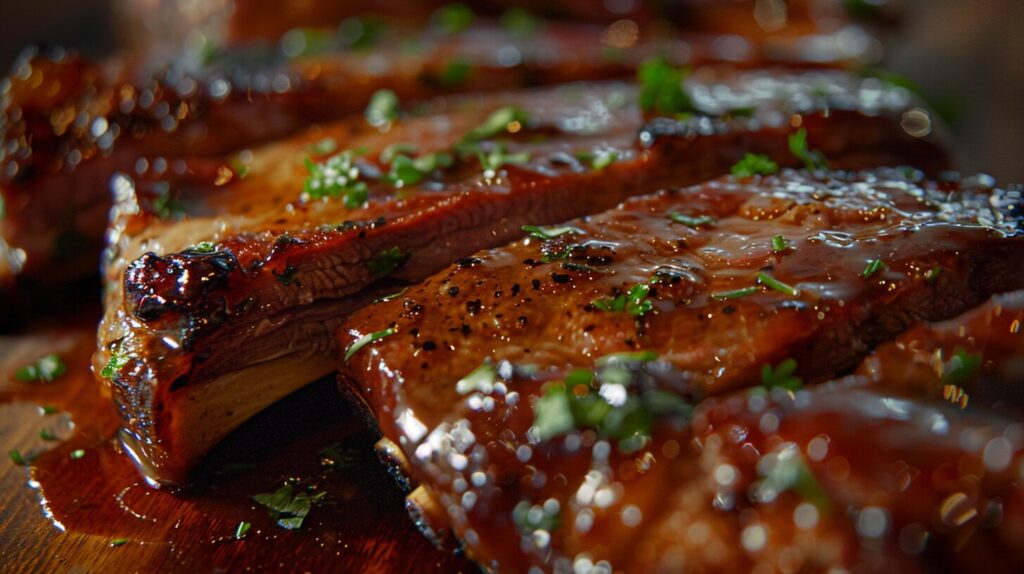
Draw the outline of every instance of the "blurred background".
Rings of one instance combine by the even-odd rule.
[[[845,0],[851,13],[872,16],[882,25],[867,24],[882,43],[873,63],[908,78],[952,128],[962,171],[992,173],[1001,183],[1024,182],[1024,116],[1018,108],[1024,101],[1024,36],[1019,29],[1024,20],[1024,0]],[[250,12],[263,13],[259,21],[248,22],[248,31],[271,36],[273,26],[307,25],[300,17],[323,10],[324,0],[269,1],[265,0],[121,0],[0,0],[0,69],[7,70],[22,49],[29,44],[56,44],[97,57],[111,55],[120,48],[131,54],[141,45],[165,47],[171,53],[197,25],[214,38],[232,25],[232,6],[245,6]],[[783,0],[689,0],[694,5],[720,4],[724,15],[736,9],[770,10]],[[337,1],[326,12],[345,10],[345,4],[382,4],[390,9],[430,11],[423,3],[382,0],[378,3]],[[638,9],[641,0],[603,0],[608,13],[627,18]],[[534,7],[546,5],[536,0],[522,3]],[[561,3],[568,6],[581,5],[581,0]],[[660,4],[672,5],[672,0],[661,0]],[[514,2],[495,2],[506,7]]]

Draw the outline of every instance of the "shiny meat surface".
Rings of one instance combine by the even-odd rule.
[[[800,164],[786,143],[799,126],[811,145],[839,169],[911,163],[934,171],[945,165],[945,154],[929,139],[906,134],[899,118],[912,105],[905,90],[839,72],[729,72],[702,67],[687,82],[696,113],[678,119],[644,118],[637,107],[635,87],[626,84],[570,85],[546,90],[437,102],[438,109],[401,116],[385,133],[361,120],[342,122],[253,152],[244,170],[207,168],[211,181],[193,181],[170,192],[182,213],[168,221],[159,221],[151,180],[120,178],[114,185],[119,199],[109,237],[107,314],[100,329],[95,368],[110,380],[141,458],[152,461],[163,480],[179,481],[218,435],[195,443],[196,426],[173,423],[200,402],[190,397],[212,379],[223,379],[249,366],[285,358],[319,357],[318,368],[280,374],[292,389],[329,371],[330,339],[322,321],[313,321],[296,331],[295,317],[311,306],[349,298],[382,279],[415,282],[482,248],[501,245],[522,235],[523,224],[552,224],[609,208],[625,198],[668,186],[693,184],[724,173],[749,150],[766,154],[782,165]],[[396,170],[392,144],[408,144],[403,152],[435,163],[434,153],[449,154],[451,163],[389,179]],[[302,191],[312,170],[319,186],[329,174],[345,174],[332,199],[315,199],[316,187]],[[253,356],[251,342],[276,331],[303,335],[275,338]],[[217,408],[205,421],[238,408]],[[338,150],[318,151],[325,140]],[[318,162],[304,167],[308,155]]]
[[[913,558],[930,526],[900,530],[942,508],[954,533],[977,503],[977,513],[1018,510],[1016,445],[970,490],[957,495],[957,476],[942,484],[921,480],[905,498],[883,473],[903,463],[910,476],[930,477],[983,462],[975,453],[962,459],[962,435],[1020,437],[1013,420],[960,414],[955,407],[893,399],[889,389],[865,390],[867,378],[826,390],[799,388],[850,371],[871,347],[892,338],[916,321],[951,318],[995,293],[1023,287],[1020,189],[993,190],[979,180],[937,185],[896,169],[856,174],[811,175],[787,170],[776,176],[720,179],[703,185],[628,201],[617,209],[550,230],[500,249],[481,252],[400,295],[350,316],[339,333],[344,388],[364,396],[384,435],[402,450],[412,479],[421,482],[471,556],[486,565],[514,571],[603,567],[633,571],[747,571],[763,563],[787,570],[853,567],[915,570]],[[1013,555],[1013,528],[968,539],[971,550],[991,543],[1003,555]],[[809,464],[802,451],[821,433],[836,443]],[[947,434],[933,438],[936,417],[949,416]]]

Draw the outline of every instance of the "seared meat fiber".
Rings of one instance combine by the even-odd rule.
[[[230,429],[286,392],[331,371],[333,346],[329,331],[340,316],[325,305],[349,305],[349,299],[380,279],[417,281],[482,248],[501,245],[520,236],[525,224],[551,224],[612,207],[625,198],[671,185],[693,184],[724,173],[748,151],[764,152],[782,165],[798,165],[787,141],[806,133],[810,147],[824,154],[835,168],[907,163],[938,169],[946,160],[938,147],[903,132],[899,118],[909,104],[906,92],[843,73],[774,74],[769,72],[729,73],[700,68],[687,83],[697,112],[679,119],[643,119],[633,87],[625,84],[575,85],[490,98],[440,101],[440,113],[399,117],[385,134],[361,121],[345,122],[254,152],[247,175],[181,189],[173,198],[185,213],[179,221],[161,222],[147,212],[149,182],[120,178],[114,185],[120,199],[112,229],[106,317],[100,329],[95,369],[111,382],[139,457],[150,462],[162,480],[182,481],[191,465]],[[320,148],[325,139],[345,150],[330,157]],[[797,146],[797,152],[809,162],[818,156]],[[275,392],[260,393],[260,385],[273,385]],[[307,153],[319,163],[303,166]]]
[[[477,561],[509,571],[525,571],[532,565],[560,571],[603,562],[627,571],[746,571],[762,560],[791,560],[794,571],[866,563],[877,537],[885,567],[901,566],[893,520],[925,519],[942,503],[955,527],[963,507],[1014,494],[1017,463],[1000,465],[960,503],[954,482],[932,485],[922,478],[919,497],[903,499],[880,474],[905,459],[909,475],[930,477],[961,460],[960,431],[983,428],[1011,432],[1012,424],[964,417],[949,421],[949,435],[928,437],[944,411],[928,405],[889,406],[894,399],[860,390],[786,393],[852,369],[871,347],[891,338],[915,321],[950,318],[994,293],[1023,287],[1020,191],[985,188],[983,178],[958,185],[922,182],[911,172],[887,170],[848,175],[786,171],[777,176],[719,179],[696,187],[630,200],[614,210],[555,228],[535,229],[535,236],[500,249],[478,253],[391,300],[353,314],[338,333],[344,386],[362,396],[414,480],[423,484],[424,515],[438,510]],[[834,473],[812,483],[804,473],[801,450],[819,433],[835,437],[836,444],[812,471]],[[707,397],[763,385],[774,390],[770,396],[738,394],[718,402]],[[868,490],[841,491],[856,481],[881,490],[892,499],[874,500]],[[1008,544],[984,535],[987,544]]]

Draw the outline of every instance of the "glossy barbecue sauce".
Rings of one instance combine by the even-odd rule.
[[[223,443],[196,474],[196,484],[177,491],[149,488],[115,439],[120,420],[112,402],[88,368],[94,337],[95,311],[66,326],[14,344],[1,360],[7,384],[0,387],[0,406],[21,429],[40,429],[50,440],[20,437],[15,445],[28,464],[26,469],[6,460],[2,476],[8,502],[24,509],[3,531],[12,540],[32,540],[42,544],[40,555],[22,551],[12,565],[38,560],[37,568],[61,565],[121,570],[207,570],[273,567],[290,571],[359,570],[399,571],[432,570],[451,572],[475,569],[454,553],[438,551],[416,531],[403,506],[403,493],[375,458],[373,444],[376,438],[355,408],[339,397],[333,378],[324,378],[261,414]],[[285,529],[251,496],[275,492],[287,483],[316,499],[299,529]],[[15,381],[16,369],[50,352],[59,354],[68,371],[50,383]],[[39,504],[33,511],[31,501],[33,488]]]

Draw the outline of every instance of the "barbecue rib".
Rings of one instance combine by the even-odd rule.
[[[720,404],[708,398],[688,425],[693,406],[704,398],[764,384],[782,393],[851,370],[868,350],[918,321],[950,318],[994,293],[1023,287],[1020,190],[991,190],[982,177],[959,185],[927,183],[911,172],[887,170],[850,175],[785,171],[776,176],[727,177],[696,187],[631,200],[616,209],[557,228],[534,229],[535,237],[478,254],[388,301],[353,314],[339,332],[343,386],[364,398],[383,433],[407,462],[426,516],[438,511],[481,564],[521,572],[534,565],[558,571],[609,560],[609,570],[652,571],[658,560],[666,571],[747,570],[761,557],[780,558],[792,529],[793,506],[780,509],[790,531],[758,530],[744,498],[754,470],[794,458],[785,441],[799,441],[801,449],[816,432],[834,433],[854,478],[885,489],[875,474],[900,457],[926,468],[959,460],[958,431],[978,427],[975,418],[954,419],[946,439],[921,439],[940,412],[927,405],[908,405],[908,418],[874,411],[889,400],[860,390],[798,393],[795,399],[736,395]],[[813,567],[846,564],[855,557],[845,505],[861,510],[867,536],[882,536],[870,499],[833,492],[827,480],[823,487],[837,508],[806,536],[792,535]],[[926,499],[892,502],[892,519],[919,516],[944,496],[924,485]],[[993,499],[1015,489],[1004,466],[980,489]],[[783,477],[765,479],[764,489],[797,489],[792,467]],[[871,435],[882,427],[912,437],[897,444]],[[789,435],[788,418],[810,436]],[[817,489],[807,496],[825,505]]]
[[[946,158],[928,139],[909,136],[899,118],[910,105],[905,91],[843,73],[724,72],[709,68],[696,70],[688,84],[695,111],[679,120],[660,118],[645,121],[635,103],[635,88],[626,84],[576,85],[488,98],[441,101],[442,113],[405,117],[384,134],[360,120],[345,122],[255,152],[246,177],[185,190],[174,198],[190,216],[174,222],[160,222],[146,212],[145,185],[121,178],[115,186],[121,198],[112,228],[106,316],[100,330],[95,369],[111,380],[135,451],[162,481],[183,481],[190,466],[230,429],[280,395],[332,370],[332,329],[351,298],[379,279],[416,281],[479,249],[500,245],[519,236],[523,224],[550,224],[612,207],[622,199],[670,185],[692,184],[723,173],[747,151],[766,153],[785,166],[799,163],[786,143],[798,125],[810,142],[838,168],[907,163],[939,170]],[[326,136],[366,155],[339,153],[313,178],[319,185],[329,172],[348,174],[351,163],[369,185],[364,206],[359,181],[336,188],[337,200],[302,200],[305,155]],[[434,166],[396,189],[382,174],[396,173],[396,161],[380,160],[389,144],[414,143],[417,161],[441,162],[434,153],[451,153],[452,167]],[[278,389],[257,397],[261,384]],[[254,396],[236,395],[240,383]]]

